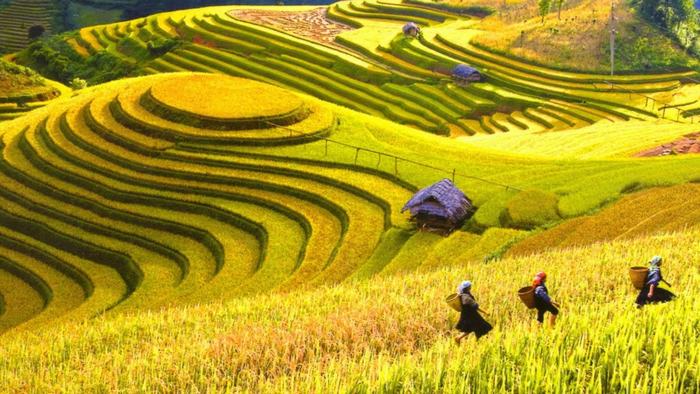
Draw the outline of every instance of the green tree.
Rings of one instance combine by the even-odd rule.
[[[558,13],[558,20],[561,20],[561,11],[562,7],[566,0],[555,0],[555,4],[557,5]]]
[[[551,6],[552,0],[538,0],[539,13],[542,19],[542,23],[544,23],[544,17],[549,13]]]

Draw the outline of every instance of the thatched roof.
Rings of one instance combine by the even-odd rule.
[[[402,30],[405,35],[411,34],[412,31],[419,32],[420,30],[420,28],[416,23],[412,22],[408,22],[403,26]]]
[[[446,218],[455,224],[465,218],[472,208],[472,204],[465,194],[460,190],[448,179],[444,179],[419,191],[407,202],[402,211],[410,210],[412,215],[425,214]]]

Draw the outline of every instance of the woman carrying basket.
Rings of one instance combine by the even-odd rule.
[[[475,333],[477,339],[487,334],[493,327],[483,318],[479,312],[486,313],[479,309],[479,305],[471,293],[471,281],[464,281],[458,286],[457,291],[460,298],[461,306],[461,311],[460,318],[455,328],[462,332],[455,339],[457,344],[471,332]]]
[[[537,320],[541,325],[544,320],[544,315],[547,311],[551,313],[550,320],[550,326],[555,326],[557,316],[559,313],[559,304],[552,300],[549,295],[545,284],[546,278],[546,272],[541,272],[535,275],[533,282],[535,303],[535,307],[537,310]]]
[[[671,285],[663,279],[660,268],[663,260],[660,256],[654,256],[649,263],[650,267],[646,279],[644,287],[641,290],[636,301],[637,308],[642,308],[645,304],[655,302],[669,302],[676,296],[671,292],[665,289],[658,287],[661,282],[665,282],[669,287]]]

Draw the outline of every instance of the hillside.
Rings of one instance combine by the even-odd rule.
[[[28,386],[39,391],[95,392],[104,391],[215,391],[238,390],[260,392],[472,392],[573,391],[678,393],[697,391],[700,309],[694,289],[700,286],[698,229],[677,233],[595,245],[585,248],[554,250],[528,257],[504,259],[497,264],[474,262],[419,274],[382,277],[309,291],[289,291],[215,304],[170,308],[157,312],[105,317],[80,324],[6,337],[0,352],[0,375],[7,390],[22,390]],[[458,315],[444,304],[444,299],[464,277],[474,281],[474,294],[497,329],[486,337],[457,348],[445,329],[453,325]],[[666,258],[665,273],[679,299],[669,304],[638,311],[632,306],[636,293],[626,276],[629,265],[644,261],[656,253]],[[532,273],[545,268],[549,274],[551,294],[562,303],[562,312],[556,329],[533,328],[534,312],[527,310],[516,296],[517,289],[530,281]]]
[[[129,75],[177,71],[213,72],[260,80],[295,90],[366,113],[444,135],[457,136],[527,130],[559,130],[583,127],[602,121],[646,120],[657,117],[692,122],[691,116],[700,105],[697,101],[674,104],[672,109],[665,110],[664,105],[677,99],[676,95],[696,73],[690,71],[645,75],[611,76],[565,72],[533,65],[472,45],[471,38],[478,32],[471,18],[405,4],[368,2],[339,2],[328,8],[327,16],[319,19],[304,13],[311,8],[268,8],[269,19],[282,18],[289,12],[299,14],[298,24],[307,23],[307,30],[340,23],[356,28],[335,31],[332,45],[318,37],[290,34],[282,27],[267,27],[248,21],[229,7],[217,7],[160,14],[143,19],[83,29],[58,41],[31,48],[18,56],[18,60],[54,78],[69,80],[76,76],[100,82]],[[448,78],[452,68],[463,61],[484,71],[487,82],[460,88]],[[407,14],[424,25],[421,39],[402,38],[401,29]],[[84,64],[95,64],[94,70],[85,70]]]
[[[571,71],[505,53],[480,41],[499,13],[480,20],[453,8],[387,0],[350,0],[326,6],[221,6],[167,12],[113,24],[93,26],[35,42],[3,63],[11,89],[39,100],[42,88],[58,89],[58,99],[25,106],[14,92],[11,119],[0,123],[0,364],[0,380],[9,392],[663,392],[700,392],[698,362],[699,257],[700,157],[697,153],[700,85],[693,69],[617,74]],[[474,281],[474,294],[496,329],[484,338],[455,347],[451,331],[457,316],[443,301],[465,278]],[[628,267],[643,264],[656,254],[664,257],[663,272],[680,298],[669,304],[634,308]],[[538,328],[515,292],[544,269],[552,296],[563,304],[556,328]],[[471,215],[452,221],[449,237],[403,210],[418,190],[438,182],[442,189],[424,203],[433,208],[429,222],[467,210]],[[480,71],[481,81],[468,82],[452,76],[453,67],[465,63]],[[401,31],[408,17],[420,25],[421,34],[412,38]],[[14,63],[30,65],[48,80]],[[470,208],[452,184],[468,195]]]
[[[43,35],[48,36],[52,34],[57,29],[54,29],[55,20],[58,16],[58,11],[55,2],[51,0],[12,0],[3,5],[0,1],[0,24],[2,28],[0,31],[0,54],[4,53],[17,51],[23,49],[33,40]]]
[[[526,1],[507,2],[483,0],[476,0],[475,4],[488,4],[497,8],[498,12],[486,18],[479,26],[482,30],[475,38],[475,42],[484,47],[551,67],[563,69],[605,73],[610,73],[610,32],[611,2],[601,0],[584,0],[564,1],[560,12],[558,12],[558,2],[553,2],[550,11],[543,20],[539,15],[538,2]],[[698,59],[690,55],[668,34],[640,17],[632,2],[617,2],[615,11],[616,47],[615,72],[652,72],[656,70],[699,66]]]
[[[67,92],[67,88],[56,82],[47,80],[32,70],[25,67],[19,66],[0,59],[0,122],[18,117],[31,110],[43,106],[47,102],[54,99]]]
[[[425,257],[431,266],[445,265],[444,257],[429,257],[432,247],[448,256],[461,249],[468,260],[486,257],[527,235],[526,231],[497,228],[505,226],[526,229],[590,212],[633,186],[681,183],[697,178],[698,157],[570,162],[500,155],[345,109],[266,84],[213,74],[174,73],[124,80],[84,90],[73,99],[57,102],[6,124],[2,138],[2,176],[3,184],[0,235],[7,264],[29,268],[28,273],[10,275],[34,289],[33,307],[23,307],[28,301],[6,299],[7,311],[0,320],[6,329],[24,322],[27,328],[53,320],[76,321],[102,310],[132,311],[260,293],[270,290],[339,283],[351,276],[367,277],[379,272],[398,272],[417,268]],[[462,245],[452,242],[469,234],[448,238],[409,231],[413,227],[399,210],[415,190],[444,177],[453,167],[455,179],[479,207],[467,227],[490,230],[467,237]],[[0,294],[12,294],[12,280],[0,288]],[[555,210],[555,217],[542,216],[545,205]]]

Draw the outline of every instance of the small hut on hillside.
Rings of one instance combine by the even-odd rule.
[[[416,23],[412,22],[409,22],[404,25],[402,29],[404,36],[411,37],[418,37],[420,34],[420,28]]]
[[[463,224],[466,219],[472,215],[475,210],[470,199],[448,179],[444,179],[417,192],[406,204],[402,209],[402,213],[410,209],[411,217],[411,221],[414,221],[421,230],[437,232],[446,235],[450,233]]]
[[[459,64],[453,68],[452,73],[452,77],[454,81],[460,84],[468,84],[472,82],[478,82],[482,80],[482,76],[479,71],[472,67],[465,64]]]

